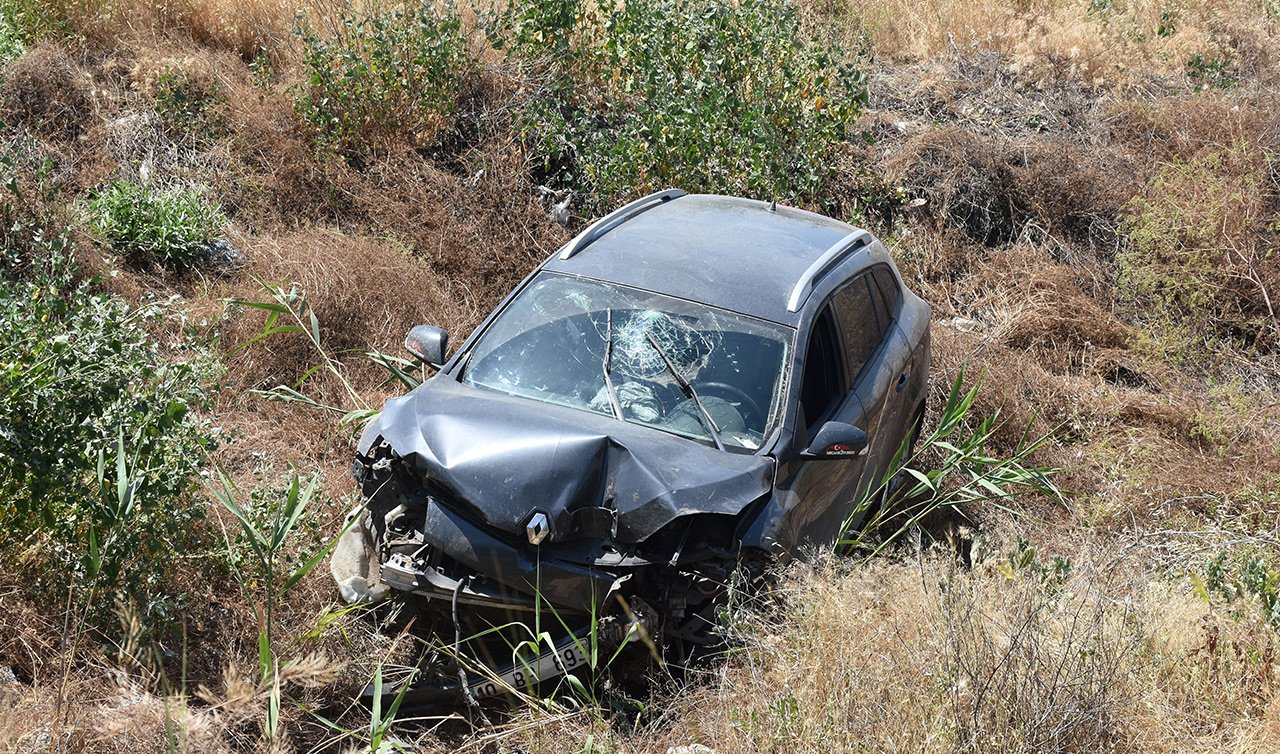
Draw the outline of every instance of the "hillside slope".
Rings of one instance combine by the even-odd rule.
[[[376,748],[385,731],[352,697],[407,648],[369,614],[341,611],[323,566],[284,586],[326,543],[358,500],[348,471],[355,426],[343,414],[371,410],[402,389],[366,351],[395,354],[408,327],[432,322],[461,337],[532,267],[605,209],[664,185],[777,199],[863,224],[886,239],[910,284],[934,306],[934,412],[960,370],[982,386],[966,427],[1000,412],[992,455],[1011,453],[1025,430],[1054,435],[1036,460],[1056,468],[1066,499],[969,506],[875,558],[824,558],[786,570],[768,603],[737,606],[727,621],[741,648],[723,662],[641,692],[613,678],[576,704],[526,700],[483,721],[472,711],[394,725],[395,740],[420,751],[656,751],[697,743],[719,751],[1274,751],[1280,748],[1280,403],[1278,295],[1280,291],[1280,10],[1274,3],[1100,0],[742,0],[641,0],[617,7],[565,0],[431,6],[289,1],[0,0],[0,231],[0,605],[11,627],[0,636],[0,739],[13,751],[343,751]],[[245,527],[270,530],[293,504],[298,523],[264,562]]]

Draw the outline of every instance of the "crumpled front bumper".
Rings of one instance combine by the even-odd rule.
[[[390,588],[434,599],[456,599],[459,603],[532,612],[538,600],[572,613],[603,613],[608,597],[629,577],[532,553],[516,547],[428,497],[423,516],[424,547],[434,549],[433,558],[451,561],[452,568],[416,568],[414,562],[419,559],[403,553],[392,553],[381,566],[381,578]],[[474,573],[476,578],[465,578],[468,573]]]

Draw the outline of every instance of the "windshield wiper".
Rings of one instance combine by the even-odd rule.
[[[616,390],[610,375],[613,346],[612,327],[612,308],[607,309],[606,342],[603,360],[603,375],[611,408],[616,418],[621,421],[625,421]]]
[[[726,449],[720,438],[721,429],[706,409],[692,385],[676,368],[673,362],[655,339],[651,333],[646,333],[647,340],[659,355],[670,372],[688,398],[692,400],[699,411],[699,415],[707,429],[711,430],[711,438],[718,450],[725,451]]]

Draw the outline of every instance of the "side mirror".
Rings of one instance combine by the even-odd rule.
[[[847,423],[836,421],[828,421],[821,426],[810,445],[802,454],[807,458],[843,458],[861,456],[866,450],[868,439],[866,434],[862,429]]]
[[[431,366],[439,368],[445,361],[444,355],[446,350],[448,336],[446,332],[440,328],[426,325],[419,325],[412,328],[406,337],[404,343],[406,350],[419,360]]]

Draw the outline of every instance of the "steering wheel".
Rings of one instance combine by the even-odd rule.
[[[755,401],[741,389],[733,385],[722,382],[704,382],[694,385],[699,393],[713,395],[740,405],[759,423],[752,422],[755,426],[762,427],[766,417]]]

